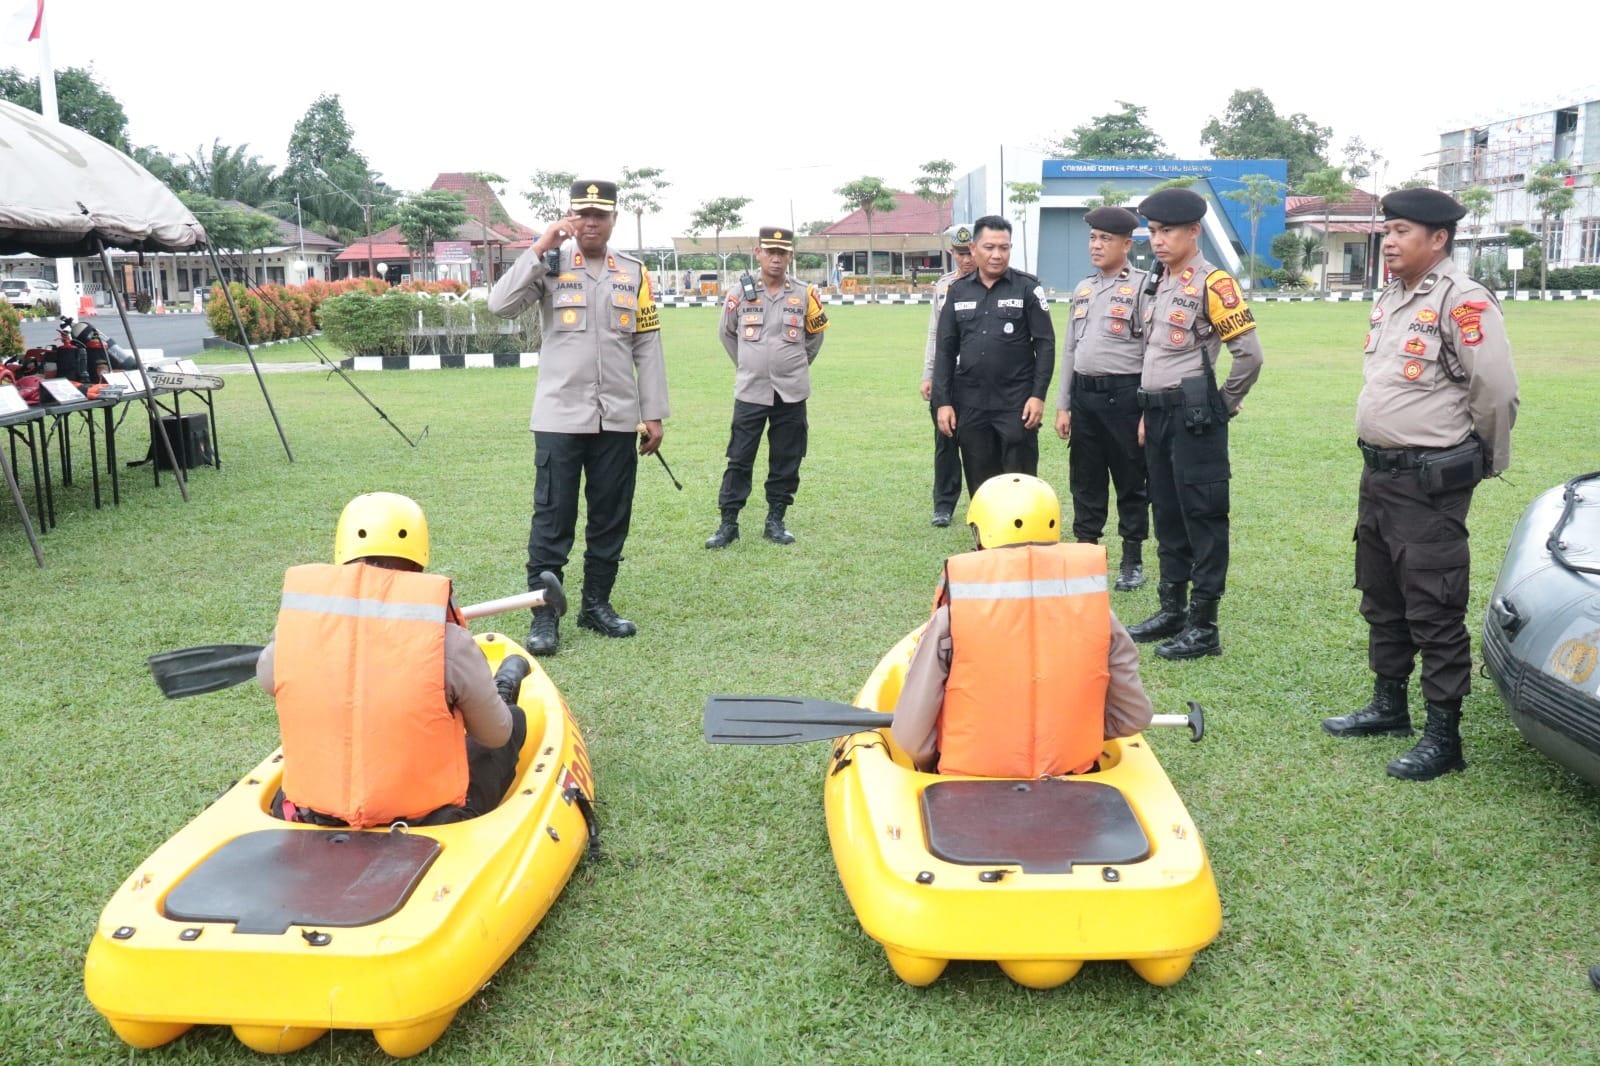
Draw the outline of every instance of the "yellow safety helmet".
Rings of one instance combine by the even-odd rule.
[[[1058,497],[1050,486],[1039,478],[1023,474],[1003,474],[986,480],[970,498],[966,521],[973,530],[980,548],[994,548],[1011,544],[1034,542],[1059,542],[1061,511]]]
[[[336,564],[344,564],[352,560],[376,556],[399,557],[426,568],[429,560],[429,536],[426,519],[419,505],[407,496],[388,492],[377,492],[360,495],[349,502],[343,509],[336,528],[334,553]]]

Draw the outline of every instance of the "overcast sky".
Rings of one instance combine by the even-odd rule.
[[[404,191],[425,189],[440,171],[493,171],[510,179],[506,204],[514,218],[533,221],[522,193],[538,168],[614,177],[624,165],[661,167],[672,184],[663,213],[645,219],[646,244],[665,244],[702,201],[721,196],[751,196],[743,229],[840,217],[836,187],[865,174],[909,191],[923,161],[950,158],[961,172],[997,160],[999,146],[1036,146],[1128,101],[1148,108],[1147,120],[1175,158],[1204,158],[1198,132],[1237,89],[1262,88],[1283,116],[1299,112],[1333,129],[1329,153],[1338,163],[1345,143],[1357,134],[1387,157],[1386,183],[1396,185],[1428,164],[1441,132],[1600,97],[1600,72],[1583,56],[1600,30],[1600,4],[1557,4],[1525,9],[1473,2],[1312,5],[1145,3],[1097,5],[1117,16],[1088,20],[1086,4],[962,6],[926,2],[865,5],[516,0],[233,3],[226,0],[45,0],[51,58],[56,67],[85,66],[124,104],[131,142],[187,156],[218,138],[282,167],[291,129],[321,92],[339,94],[359,149],[388,182]],[[0,0],[0,65],[37,73],[40,47],[25,43],[35,0]],[[975,32],[952,31],[962,12],[985,24]],[[619,224],[619,244],[633,245],[629,216]]]

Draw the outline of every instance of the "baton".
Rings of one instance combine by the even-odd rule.
[[[661,452],[658,448],[654,453],[677,490],[682,491],[683,486],[672,473]],[[637,427],[642,443],[649,438],[645,424],[641,421]]]

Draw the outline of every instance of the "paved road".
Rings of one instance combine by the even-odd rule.
[[[161,349],[166,356],[174,358],[194,356],[203,349],[203,338],[214,335],[207,319],[203,314],[135,314],[128,315],[139,348]],[[30,347],[48,346],[55,343],[58,337],[54,320],[28,320],[23,323],[24,341]],[[103,334],[125,347],[129,342],[121,321],[114,311],[102,308],[99,313],[87,319]]]

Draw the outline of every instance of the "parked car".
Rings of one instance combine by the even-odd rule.
[[[58,288],[54,282],[38,279],[19,278],[0,280],[0,290],[9,303],[17,307],[33,307],[47,301],[59,302]]]

